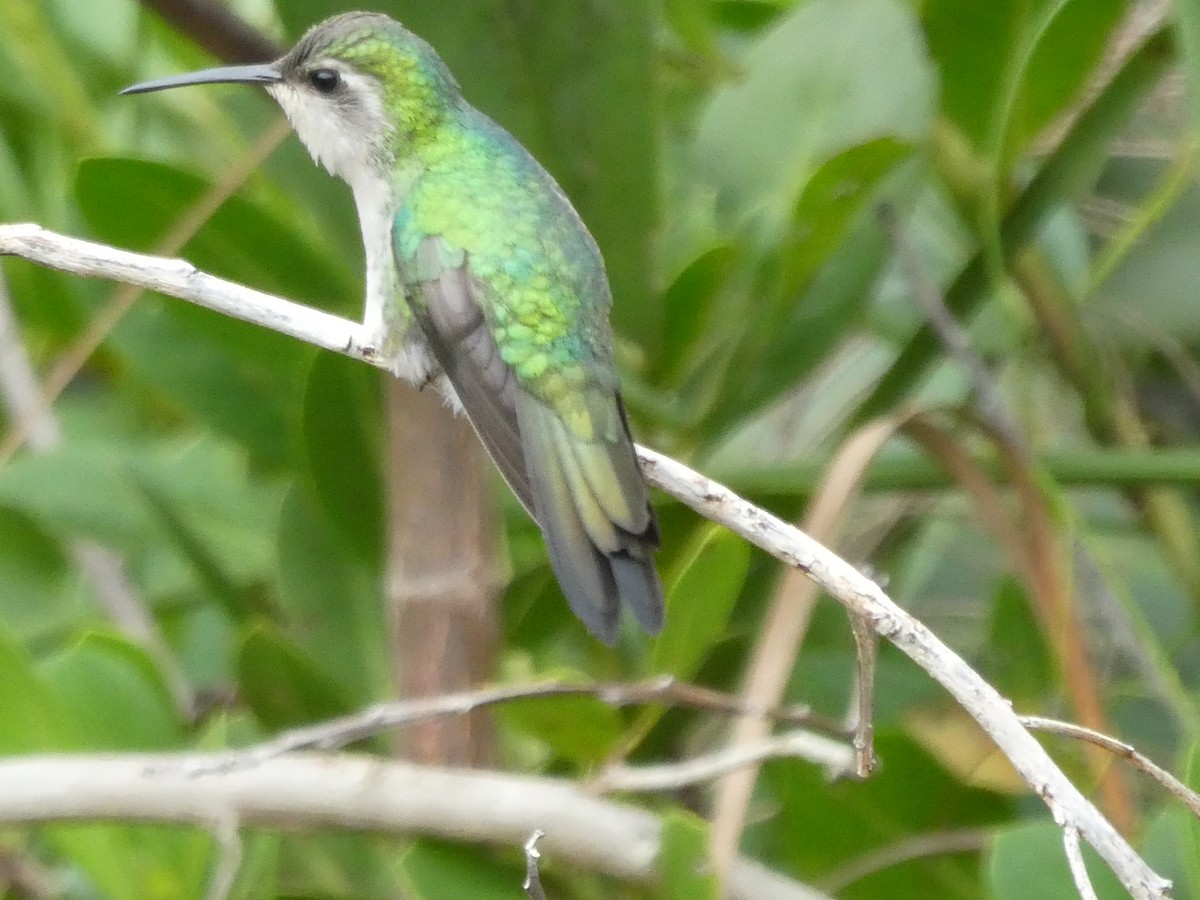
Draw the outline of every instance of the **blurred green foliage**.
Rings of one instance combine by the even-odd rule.
[[[441,0],[377,0],[441,50],[471,100],[515,133],[559,179],[602,245],[613,282],[619,363],[636,434],[792,518],[855,423],[900,403],[961,406],[973,400],[969,373],[940,350],[875,214],[885,201],[899,211],[925,269],[946,288],[1028,442],[1066,547],[1108,713],[1117,731],[1163,763],[1187,769],[1200,728],[1200,595],[1177,546],[1195,539],[1200,388],[1194,116],[1157,82],[1168,65],[1178,66],[1200,96],[1200,23],[1184,2],[1178,48],[1164,31],[1123,67],[1110,49],[1127,30],[1135,0]],[[160,750],[240,744],[390,696],[392,669],[381,600],[384,453],[378,375],[364,367],[165,297],[145,296],[132,306],[55,407],[66,441],[48,456],[20,455],[0,469],[0,752]],[[279,114],[262,93],[230,86],[118,99],[122,84],[211,64],[201,51],[131,0],[3,0],[0,24],[0,216],[151,252],[253,146]],[[963,754],[955,712],[913,665],[884,647],[878,681],[880,774],[868,782],[830,784],[807,763],[775,761],[764,770],[743,849],[774,868],[852,898],[1070,896],[1060,836],[1043,807]],[[777,564],[661,497],[669,625],[654,642],[629,633],[615,652],[594,645],[564,607],[534,526],[505,494],[503,523],[512,565],[496,676],[630,678],[666,671],[725,691],[738,688],[779,573]],[[890,591],[1028,710],[1071,716],[1060,671],[1014,566],[945,475],[899,439],[888,447],[849,517],[848,555],[867,546]],[[204,270],[350,316],[359,309],[361,246],[349,196],[289,139],[193,236],[179,253]],[[251,833],[235,897],[521,897],[519,855],[425,840]],[[621,710],[576,698],[517,703],[497,715],[502,766],[582,776],[620,747],[646,762],[679,758],[710,744],[712,715],[676,710]],[[34,855],[60,877],[67,897],[202,897],[215,848],[195,830],[104,825],[4,833],[0,852]],[[228,698],[198,724],[182,718],[156,659],[106,622],[66,548],[85,537],[117,550],[193,685]],[[115,289],[6,260],[2,270],[31,356],[43,372],[95,321]],[[787,699],[839,717],[848,703],[854,650],[840,610],[820,605],[792,673]],[[656,799],[665,824],[661,888],[624,889],[622,896],[716,896],[704,864],[703,791]],[[1200,896],[1196,824],[1152,791],[1137,794],[1136,840],[1184,898]],[[229,4],[283,44],[354,0],[238,0]],[[853,862],[916,837],[978,832],[977,847],[918,856],[847,880]],[[555,865],[553,896],[608,897],[613,887]],[[1172,485],[1170,516],[1137,493],[1149,482]],[[992,448],[963,426],[961,445],[997,473]],[[1089,768],[1064,746],[1068,770],[1089,789]],[[1144,441],[1112,425],[1117,408],[1138,422]]]

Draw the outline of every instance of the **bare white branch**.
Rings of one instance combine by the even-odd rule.
[[[734,697],[678,681],[670,676],[659,676],[640,682],[577,682],[555,681],[485,687],[461,692],[376,704],[358,712],[286,731],[274,738],[252,746],[206,757],[205,764],[216,766],[216,771],[251,767],[284,754],[304,750],[335,750],[387,730],[433,719],[467,715],[480,709],[517,700],[592,697],[613,707],[658,703],[692,707],[726,714],[757,715],[787,724],[807,723],[812,716],[808,709],[751,709]],[[684,779],[683,784],[714,777],[703,772],[734,769],[750,763],[756,753],[765,758],[784,755],[808,759],[839,775],[846,767],[846,745],[809,731],[798,731],[759,747],[751,747],[744,753],[720,752],[693,762],[688,775],[679,770],[684,764],[663,767],[658,775],[642,769],[609,790],[670,790],[670,785],[653,786],[661,781]],[[646,787],[628,787],[638,777]],[[209,773],[192,769],[188,774],[197,776]]]
[[[536,846],[539,840],[546,835],[540,829],[534,831],[524,846],[526,861],[526,875],[522,886],[530,900],[547,900],[540,881],[540,875],[538,863],[541,855]]]
[[[435,768],[346,753],[335,756],[299,753],[268,760],[254,767],[221,771],[208,754],[61,755],[0,760],[0,818],[7,826],[62,821],[116,820],[184,824],[212,830],[225,823],[289,829],[336,828],[429,836],[508,847],[522,845],[534,829],[546,832],[540,848],[567,864],[627,881],[648,882],[656,878],[662,823],[652,812],[601,799],[567,781],[496,773]],[[748,861],[740,861],[733,869],[730,896],[750,900],[830,900],[824,895]]]
[[[1008,701],[920,622],[898,607],[874,581],[796,528],[739,497],[721,485],[656,452],[639,447],[639,456],[648,479],[710,520],[718,522],[788,564],[801,569],[852,613],[866,620],[877,634],[889,640],[941,684],[988,734],[1035,793],[1044,801],[1059,825],[1073,825],[1108,864],[1135,900],[1169,897],[1170,882],[1155,873],[1087,798],[1082,795],[1022,724]]]
[[[239,830],[239,822],[235,815],[231,813],[212,823],[210,829],[216,843],[217,853],[213,871],[204,900],[226,900],[232,893],[243,858],[243,847]]]
[[[1200,796],[1177,778],[1130,745],[1115,738],[1077,724],[1036,716],[1025,715],[1020,717],[1021,722],[1031,730],[1062,736],[1091,743],[1127,760],[1136,768],[1140,770],[1157,782],[1187,807],[1195,817],[1200,818]]]
[[[1063,832],[1064,848],[1072,877],[1082,900],[1098,900],[1083,858],[1078,829],[1068,825]]]
[[[747,744],[738,744],[676,763],[638,766],[616,765],[604,769],[589,785],[598,792],[620,792],[643,793],[672,791],[712,780],[730,772],[774,758],[795,757],[822,765],[832,779],[855,772],[859,756],[855,749],[844,743],[804,730],[795,730]]]
[[[852,614],[862,617],[876,633],[893,643],[951,693],[961,706],[980,724],[1062,826],[1075,828],[1097,851],[1136,900],[1168,897],[1170,883],[1154,872],[1094,806],[1076,788],[1021,723],[1006,700],[920,622],[898,607],[874,582],[801,531],[740,498],[731,491],[670,458],[639,447],[640,460],[649,482],[814,579]],[[359,325],[200,273],[188,263],[147,257],[57,235],[33,225],[0,226],[0,254],[17,255],[50,267],[85,276],[120,280],[175,296],[386,368],[372,348],[366,346]],[[528,822],[520,834],[507,834],[508,842],[520,841],[535,827],[546,827],[549,842],[555,832],[537,819]],[[607,844],[590,832],[586,842],[594,853]],[[272,760],[272,767],[289,763],[290,759]]]
[[[118,281],[179,298],[232,317],[256,324],[326,349],[352,356],[383,367],[373,349],[364,345],[361,326],[336,316],[202,273],[186,261],[137,254],[94,243],[59,235],[32,224],[0,225],[0,255],[19,256],[50,268],[82,276]]]

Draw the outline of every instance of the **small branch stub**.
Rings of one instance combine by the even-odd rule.
[[[526,874],[523,887],[530,900],[547,900],[546,895],[541,885],[538,863],[541,853],[536,849],[537,842],[546,834],[539,829],[534,831],[524,846],[526,861]]]

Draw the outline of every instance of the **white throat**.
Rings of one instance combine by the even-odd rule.
[[[316,162],[351,186],[362,233],[366,263],[366,292],[363,322],[366,343],[393,356],[392,370],[402,378],[421,385],[428,376],[432,363],[422,341],[416,344],[397,332],[397,308],[403,305],[403,289],[398,280],[392,246],[393,217],[401,199],[394,192],[405,190],[386,162],[380,146],[390,138],[391,126],[386,117],[375,85],[358,73],[338,66],[346,90],[353,93],[355,103],[342,105],[286,82],[267,87],[284,112],[298,136]]]
[[[348,93],[352,92],[355,99],[354,105],[343,105],[285,81],[267,86],[267,90],[280,106],[301,141],[317,163],[355,187],[369,179],[377,180],[381,159],[381,148],[391,129],[375,85],[359,73],[340,68],[339,72]]]

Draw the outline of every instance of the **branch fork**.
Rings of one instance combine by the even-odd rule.
[[[638,457],[648,481],[714,522],[718,522],[787,564],[804,572],[877,635],[890,641],[944,687],[984,729],[1063,828],[1068,852],[1079,838],[1092,846],[1136,900],[1158,900],[1169,896],[1170,883],[1153,871],[1116,829],[1072,783],[1028,731],[1006,700],[925,626],[894,603],[876,583],[804,533],[675,460],[647,448],[638,447]],[[78,276],[116,280],[179,298],[380,367],[387,368],[369,344],[361,325],[202,273],[184,261],[155,258],[59,235],[32,224],[0,226],[0,255],[11,255]],[[300,764],[299,758],[288,756],[255,771]],[[0,791],[0,820],[7,815],[5,794]],[[73,810],[86,810],[85,798],[77,797]]]

